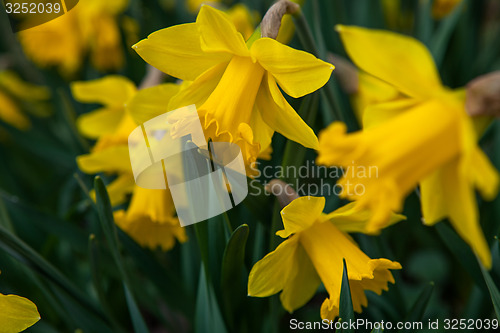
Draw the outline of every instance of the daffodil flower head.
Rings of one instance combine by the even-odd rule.
[[[121,37],[117,21],[118,15],[124,11],[128,5],[128,0],[80,0],[79,4],[66,13],[50,21],[18,33],[19,38],[25,52],[37,65],[45,67],[56,66],[61,69],[64,74],[71,74],[78,70],[85,56],[89,53],[93,65],[101,71],[118,69],[122,66],[124,61]]]
[[[161,84],[138,90],[132,82],[126,78],[114,75],[110,75],[100,79],[84,82],[73,82],[71,86],[73,95],[76,100],[85,103],[100,103],[103,107],[78,117],[77,124],[80,131],[86,136],[98,140],[91,152],[77,157],[77,165],[84,173],[93,174],[101,172],[118,175],[107,187],[111,203],[114,207],[127,201],[128,197],[132,194],[131,202],[127,210],[117,210],[114,215],[117,225],[139,243],[143,246],[154,249],[158,247],[166,251],[172,248],[177,240],[183,243],[187,238],[184,230],[180,225],[176,215],[171,195],[168,190],[151,190],[140,188],[135,184],[130,162],[128,142],[129,134],[140,124],[165,112],[165,107],[171,97],[179,92],[180,86],[176,84]]]
[[[126,111],[125,107],[127,102],[136,94],[137,90],[134,83],[122,76],[114,75],[110,75],[99,79],[88,81],[76,81],[71,83],[71,90],[74,97],[77,101],[84,103],[97,103],[103,106],[98,109],[80,116],[77,120],[77,126],[80,132],[85,136],[92,139],[99,139],[108,136],[120,137],[115,143],[125,143],[131,130],[135,127],[134,123]]]
[[[340,182],[344,187],[343,197],[357,201],[357,206],[370,208],[374,213],[368,225],[370,231],[375,232],[388,223],[391,211],[401,211],[404,198],[419,184],[424,224],[432,225],[447,217],[459,234],[473,249],[487,267],[491,267],[491,255],[478,221],[478,214],[474,192],[476,187],[486,200],[496,197],[499,182],[497,172],[477,145],[477,135],[471,120],[465,110],[465,94],[461,90],[455,91],[443,86],[431,55],[424,45],[414,39],[389,32],[353,27],[338,26],[338,29],[347,52],[356,65],[362,70],[396,88],[401,97],[389,102],[376,104],[366,108],[363,113],[363,131],[346,135],[346,127],[340,123],[334,123],[320,134],[319,164],[358,168],[376,168],[378,172],[370,177],[362,177],[356,172],[346,172]],[[349,183],[352,187],[361,184],[365,191],[361,195],[344,191]]]
[[[178,219],[175,215],[175,209],[170,192],[167,190],[157,190],[145,189],[138,186],[135,186],[131,202],[127,210],[119,210],[114,213],[114,217],[118,226],[143,246],[153,249],[159,247],[165,251],[169,250],[175,245],[175,241],[184,242],[187,240],[185,229],[181,227]]]
[[[300,197],[292,202],[281,211],[284,228],[275,234],[285,239],[276,249],[254,265],[249,275],[248,292],[250,296],[264,297],[272,295],[281,291],[280,298],[282,305],[287,311],[292,312],[304,305],[312,298],[321,282],[323,283],[330,296],[321,305],[321,318],[332,320],[339,315],[339,304],[344,258],[346,262],[354,310],[359,313],[368,305],[365,290],[370,290],[378,294],[388,289],[388,282],[395,283],[390,269],[401,269],[401,264],[385,259],[370,259],[346,232],[364,232],[366,223],[371,213],[366,210],[356,210],[352,203],[329,214],[322,214],[326,200],[322,197]],[[396,222],[404,218],[400,215],[393,215],[391,221]]]
[[[332,65],[324,62],[305,52],[296,50],[269,38],[261,38],[248,45],[225,13],[208,6],[202,6],[195,23],[179,25],[158,31],[136,44],[134,48],[145,61],[166,73],[177,78],[193,82],[172,99],[167,107],[171,110],[194,103],[197,107],[205,133],[205,137],[217,141],[235,142],[240,146],[247,166],[256,160],[257,156],[269,147],[273,133],[277,131],[290,139],[310,148],[318,148],[317,138],[313,131],[292,108],[283,96],[278,86],[289,95],[296,98],[306,95],[322,87],[329,79],[333,69]]]

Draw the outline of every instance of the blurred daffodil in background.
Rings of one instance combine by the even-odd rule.
[[[111,0],[107,1],[93,0],[81,0],[80,4],[65,14],[44,24],[19,32],[18,36],[27,55],[37,64],[44,67],[55,66],[68,75],[79,69],[88,54],[92,63],[99,71],[106,71],[117,70],[123,66],[124,60],[122,38],[118,24],[118,17],[128,6],[129,0]]]
[[[1,120],[21,130],[26,130],[30,128],[31,122],[28,117],[23,111],[22,103],[29,107],[29,109],[34,115],[41,116],[47,116],[49,111],[41,103],[50,99],[50,92],[46,87],[35,85],[24,81],[13,71],[6,70],[0,72],[0,120]]]
[[[496,196],[498,187],[498,174],[477,144],[477,136],[472,121],[466,112],[463,92],[452,90],[443,86],[429,51],[418,40],[388,32],[355,27],[337,26],[348,55],[362,70],[391,85],[405,97],[391,102],[371,105],[363,111],[363,131],[345,135],[346,127],[340,123],[334,123],[322,133],[318,161],[323,164],[344,166],[353,165],[378,168],[377,176],[362,178],[353,173],[346,173],[340,182],[343,186],[361,183],[367,191],[361,195],[346,195],[350,200],[355,200],[360,207],[370,207],[375,213],[369,224],[370,231],[376,232],[388,222],[392,211],[401,211],[404,198],[419,184],[422,201],[423,222],[430,226],[448,217],[461,237],[472,247],[486,267],[491,267],[491,257],[489,248],[480,227],[475,195],[476,187],[485,199],[491,200]],[[366,54],[363,49],[381,48],[375,56]],[[396,69],[392,66],[395,61],[404,61],[406,67]]]
[[[178,92],[180,87],[175,84],[165,84],[143,89],[138,91],[133,83],[124,77],[118,76],[107,76],[101,79],[83,82],[73,82],[72,87],[73,96],[79,101],[86,103],[100,103],[104,107],[83,115],[77,121],[78,127],[82,134],[97,141],[90,154],[81,155],[77,159],[79,168],[84,172],[91,174],[102,172],[116,175],[115,179],[108,185],[108,189],[112,205],[118,205],[124,203],[128,196],[132,194],[131,202],[127,210],[120,209],[115,212],[116,223],[141,245],[153,248],[160,247],[164,250],[169,250],[174,246],[176,238],[182,242],[186,240],[184,229],[180,227],[178,220],[175,216],[175,211],[169,190],[155,190],[143,189],[135,185],[130,162],[128,147],[128,137],[130,133],[137,125],[127,109],[129,104],[144,111],[149,111],[146,117],[153,117],[164,112],[162,108],[172,95]]]

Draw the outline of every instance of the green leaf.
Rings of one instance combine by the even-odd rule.
[[[119,250],[119,244],[110,201],[106,188],[101,178],[97,176],[94,182],[94,186],[96,194],[96,204],[100,222],[107,240],[113,257],[118,268],[123,281],[124,290],[135,333],[147,333],[149,331],[139,311],[135,300],[130,290],[130,280],[126,272]]]
[[[462,9],[465,1],[461,1],[454,9],[453,11],[442,20],[438,28],[430,42],[430,50],[433,55],[436,64],[438,68],[440,68],[446,52],[448,45],[449,41],[462,13]]]
[[[126,251],[132,258],[134,262],[140,264],[140,269],[145,276],[153,283],[161,294],[164,300],[173,308],[181,310],[186,317],[192,317],[192,304],[194,304],[194,290],[192,294],[186,289],[185,285],[190,285],[187,283],[183,284],[179,275],[174,271],[166,269],[155,260],[154,255],[150,250],[143,248],[134,241],[131,237],[118,228],[118,235],[121,243]],[[194,260],[191,256],[189,260]]]
[[[202,266],[200,270],[200,274],[197,297],[195,321],[195,332],[200,333],[213,333],[211,332],[223,333],[227,332],[219,307],[217,301],[216,296],[211,283],[206,277],[205,271]]]
[[[428,45],[430,39],[432,35],[433,24],[434,24],[431,14],[431,10],[433,1],[429,0],[420,0],[418,4],[416,15],[415,34],[418,39],[425,44]]]
[[[482,273],[488,289],[490,294],[491,299],[493,304],[497,319],[500,320],[500,293],[496,285],[488,272],[483,266],[484,265],[480,264],[481,270]]]
[[[235,280],[238,280],[241,275],[241,269],[244,264],[244,259],[246,242],[248,238],[249,230],[248,225],[244,224],[238,227],[232,234],[224,251],[222,266],[222,272],[221,283],[224,288],[233,284]]]
[[[89,300],[86,295],[69,280],[58,270],[48,262],[35,251],[21,240],[9,232],[2,226],[0,226],[0,248],[1,248],[12,256],[43,276],[68,294],[79,304],[87,309],[89,313],[101,320],[106,321],[106,319],[93,301]]]
[[[354,322],[355,320],[350,288],[346,263],[344,258],[343,260],[343,272],[341,289],[339,307],[339,321],[344,322]],[[348,333],[354,333],[354,330],[349,328],[345,329],[340,329],[339,332]]]
[[[422,322],[424,317],[425,311],[430,301],[434,287],[434,282],[430,282],[423,290],[415,302],[410,311],[405,318],[404,322]],[[402,330],[399,332],[407,332],[411,333],[411,330]]]
[[[446,222],[441,222],[435,225],[435,228],[441,238],[452,254],[454,254],[457,259],[473,279],[476,284],[483,290],[486,291],[486,286],[480,273],[480,269],[476,257],[470,248],[456,233]]]
[[[136,303],[135,299],[126,283],[124,281],[123,285],[125,293],[127,303],[132,320],[134,331],[138,333],[145,333],[149,331],[140,312]]]
[[[99,268],[99,261],[102,256],[101,255],[100,250],[96,243],[95,237],[94,233],[89,236],[89,253],[90,269],[92,277],[93,286],[95,289],[101,306],[105,312],[108,318],[114,327],[114,331],[118,331],[123,332],[123,328],[115,316],[109,303],[104,290],[103,283],[103,278],[102,273]]]
[[[231,236],[224,250],[222,265],[221,282],[221,288],[225,314],[231,328],[233,323],[232,319],[234,312],[239,300],[241,300],[241,295],[246,295],[245,290],[245,286],[241,280],[241,276],[244,269],[244,262],[246,242],[247,242],[249,231],[248,225],[244,224],[236,229]]]

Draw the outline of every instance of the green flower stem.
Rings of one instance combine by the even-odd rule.
[[[322,100],[329,106],[323,110],[326,110],[323,115],[326,125],[334,121],[345,121],[341,111],[339,103],[340,97],[336,90],[332,85],[332,79],[320,91],[322,95]],[[320,53],[320,49],[316,43],[311,29],[302,11],[300,11],[294,15],[298,36],[305,50],[313,54],[317,57],[322,59],[326,59],[326,54],[322,55]]]

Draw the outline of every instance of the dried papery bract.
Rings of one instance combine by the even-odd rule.
[[[297,193],[292,187],[292,186],[279,179],[272,179],[265,187],[266,191],[273,194],[278,200],[282,209],[300,196]]]
[[[466,109],[468,114],[472,116],[493,116],[497,117],[500,116],[500,71],[496,71],[479,77],[469,82],[466,88]]]
[[[288,0],[280,0],[273,5],[269,9],[262,20],[261,25],[261,36],[276,39],[278,35],[281,25],[281,20],[285,14],[295,14],[300,10],[300,6],[297,4]]]
[[[359,82],[358,71],[354,65],[348,60],[336,54],[329,53],[327,56],[327,60],[331,63],[335,65],[336,69],[334,73],[338,79],[341,87],[344,92],[350,95],[359,92]]]

